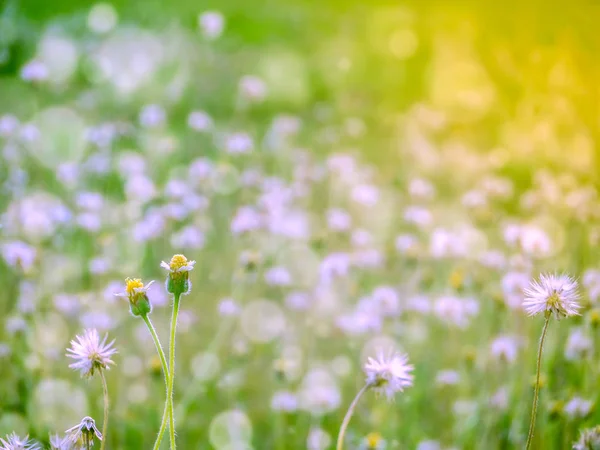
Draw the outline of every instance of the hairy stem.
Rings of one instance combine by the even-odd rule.
[[[157,333],[147,314],[142,316],[142,317],[148,328],[155,344],[160,359],[165,380],[165,392],[167,393],[165,397],[165,407],[159,431],[154,445],[153,450],[159,450],[167,425],[167,421],[169,417],[169,413],[170,409],[168,407],[169,399],[168,395],[169,377],[169,369],[165,355]]]
[[[358,402],[362,396],[371,386],[370,384],[366,384],[357,394],[350,406],[344,418],[339,432],[336,449],[338,450],[342,450],[344,441],[345,434],[348,426]]]
[[[180,298],[181,294],[174,294],[174,304],[173,308],[170,332],[169,364],[169,370],[170,372],[168,382],[167,402],[168,407],[169,421],[170,449],[176,450],[175,433],[173,399],[173,395],[175,371],[175,344],[177,320],[179,310]]]
[[[105,448],[107,432],[108,420],[109,404],[109,400],[107,384],[105,375],[103,370],[100,368],[99,373],[102,381],[104,402],[104,416],[102,430],[102,437],[100,450],[104,450]]]
[[[540,381],[541,369],[541,364],[543,347],[549,323],[552,314],[548,312],[546,314],[545,321],[540,339],[537,357],[537,361],[536,378],[534,390],[534,395],[531,418],[528,435],[526,446],[526,450],[529,450],[532,443],[534,432],[538,403]]]

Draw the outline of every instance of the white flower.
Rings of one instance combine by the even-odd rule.
[[[577,283],[574,279],[566,275],[545,274],[540,276],[539,281],[533,281],[528,288],[524,289],[525,299],[523,303],[525,311],[531,316],[541,313],[553,313],[557,319],[564,316],[579,315],[578,310],[580,306],[578,302],[579,298]]]
[[[25,436],[25,438],[21,438],[15,433],[6,436],[6,439],[0,438],[0,450],[42,450],[39,444]]]
[[[76,336],[77,341],[71,340],[71,348],[67,349],[67,357],[77,360],[68,367],[80,371],[82,376],[93,376],[95,370],[100,369],[109,369],[109,365],[115,364],[110,358],[118,351],[113,348],[114,340],[107,344],[107,334],[101,341],[96,329],[89,329],[84,332],[83,336]]]
[[[408,356],[395,353],[390,353],[387,357],[380,351],[376,359],[369,358],[363,369],[367,376],[366,380],[367,384],[371,385],[376,392],[385,394],[388,400],[391,400],[396,392],[402,392],[404,388],[412,386],[413,382],[413,376],[409,373],[413,370],[413,366],[408,364]]]
[[[190,272],[194,267],[196,261],[190,261],[183,255],[174,255],[169,263],[162,261],[160,265],[163,268],[167,270],[171,273]]]

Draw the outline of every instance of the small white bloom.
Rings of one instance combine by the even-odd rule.
[[[578,309],[581,307],[578,301],[580,297],[578,292],[577,281],[566,275],[545,274],[540,276],[539,281],[533,281],[528,288],[524,289],[525,299],[523,303],[524,309],[530,316],[542,313],[554,313],[556,318],[574,315],[578,315]]]
[[[402,392],[404,388],[412,386],[413,382],[413,375],[409,373],[413,370],[413,366],[408,364],[408,356],[395,353],[391,353],[386,357],[383,352],[379,352],[377,359],[369,358],[363,369],[367,376],[366,380],[367,384],[371,385],[376,392],[381,394],[385,394],[388,400],[393,399],[395,393]]]
[[[96,329],[87,329],[82,336],[77,335],[75,340],[71,340],[71,348],[67,349],[67,357],[77,360],[68,367],[80,371],[82,376],[93,376],[95,370],[102,369],[108,370],[110,365],[115,363],[110,358],[118,351],[113,348],[114,340],[106,344],[108,334],[101,340]]]
[[[164,261],[162,261],[160,265],[163,268],[167,270],[171,273],[188,272],[193,270],[196,261],[190,261],[182,255],[174,255],[169,264]]]
[[[80,423],[66,431],[66,441],[72,444],[80,446],[83,448],[88,448],[92,446],[94,436],[100,441],[104,438],[96,426],[93,418],[87,416],[82,419]]]
[[[21,438],[15,433],[11,433],[13,434],[7,435],[5,439],[0,438],[0,450],[42,450],[39,444],[25,436],[25,438]]]

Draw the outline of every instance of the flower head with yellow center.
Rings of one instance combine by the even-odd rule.
[[[169,263],[162,261],[160,266],[168,271],[168,275],[166,285],[168,292],[176,295],[187,294],[191,288],[191,284],[189,281],[189,272],[193,269],[196,262],[188,260],[183,254],[176,254],[171,259]]]
[[[532,282],[529,287],[524,290],[525,298],[523,306],[528,315],[534,315],[542,313],[547,314],[554,314],[557,319],[563,317],[575,315],[579,315],[578,310],[582,307],[579,303],[580,296],[578,292],[578,286],[576,281],[572,278],[566,275],[542,274],[539,279]]]
[[[119,297],[124,297],[129,300],[131,311],[134,316],[142,316],[150,313],[152,308],[147,295],[147,291],[154,282],[155,281],[151,281],[146,285],[138,278],[126,278],[125,283],[125,292],[114,294]]]
[[[380,433],[376,432],[372,432],[367,435],[365,439],[366,441],[366,445],[368,449],[379,449],[381,448],[381,444],[384,442],[382,437]]]

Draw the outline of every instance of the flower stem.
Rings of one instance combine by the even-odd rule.
[[[181,294],[174,294],[174,304],[173,308],[170,332],[169,366],[169,370],[170,372],[168,381],[167,404],[169,418],[170,450],[176,450],[175,433],[173,399],[174,380],[175,372],[175,344],[177,320],[179,310],[180,298]]]
[[[163,436],[166,430],[167,424],[167,420],[169,416],[168,399],[169,371],[165,355],[157,333],[147,314],[141,316],[146,324],[151,334],[160,359],[165,380],[165,389],[166,393],[165,402],[165,408],[159,431],[154,445],[153,450],[158,450],[162,441]]]
[[[102,431],[102,437],[100,450],[104,450],[106,442],[107,430],[108,422],[109,400],[107,384],[104,372],[101,368],[99,372],[102,382],[103,387],[104,407],[104,415]]]
[[[526,450],[529,450],[532,443],[534,432],[537,411],[539,392],[541,368],[541,364],[543,347],[549,323],[551,317],[551,313],[547,312],[546,314],[545,321],[540,339],[537,357],[537,361],[536,380],[534,390],[534,395],[531,418],[528,435],[526,446]]]
[[[371,386],[368,382],[357,394],[350,406],[344,418],[339,432],[336,449],[338,450],[342,450],[343,446],[345,433],[355,409],[358,402],[362,396]]]

